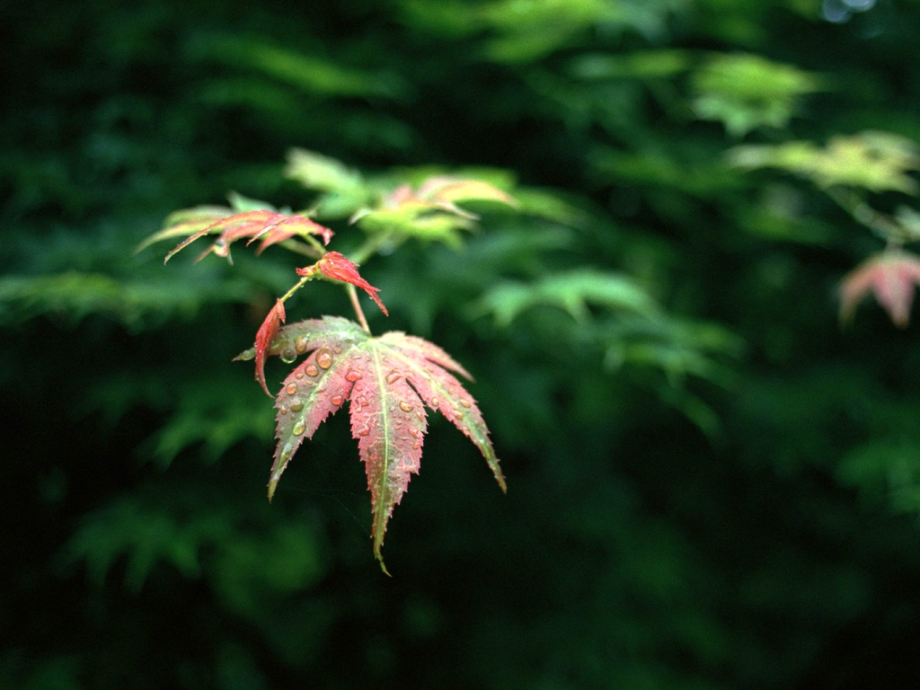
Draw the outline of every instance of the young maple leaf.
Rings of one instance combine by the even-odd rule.
[[[269,246],[282,242],[296,236],[318,235],[322,238],[324,245],[328,244],[333,234],[331,230],[301,215],[292,215],[280,213],[267,209],[258,209],[235,213],[231,209],[220,207],[203,207],[172,215],[167,222],[170,226],[147,239],[139,249],[164,239],[187,236],[182,242],[166,255],[164,262],[193,242],[208,234],[219,234],[217,240],[206,250],[197,257],[196,262],[213,252],[219,256],[230,259],[230,245],[236,240],[248,237],[247,245],[258,239],[262,240],[256,253],[260,253]]]
[[[869,258],[846,276],[840,287],[841,318],[844,322],[849,319],[858,304],[868,292],[872,292],[881,306],[886,310],[895,325],[902,328],[908,326],[914,293],[914,286],[920,284],[920,257],[897,250],[888,250]]]
[[[407,489],[410,475],[419,471],[427,419],[425,408],[438,411],[464,433],[482,453],[503,491],[507,488],[485,424],[477,404],[451,371],[473,380],[469,373],[442,349],[422,339],[394,331],[374,338],[355,323],[340,317],[325,317],[284,326],[272,340],[267,354],[288,357],[290,353],[309,354],[285,380],[277,399],[277,444],[268,489],[270,501],[280,477],[304,439],[310,438],[325,419],[348,402],[353,436],[358,442],[359,454],[365,466],[372,503],[372,525],[373,551],[385,573],[381,551],[388,520]],[[241,355],[242,360],[252,358],[252,350]]]
[[[361,277],[357,270],[358,266],[338,252],[330,251],[325,254],[317,263],[312,266],[297,270],[298,275],[305,276],[312,275],[318,270],[328,278],[352,284],[364,290],[375,302],[384,314],[388,316],[388,311],[376,293],[380,290],[373,286]]]
[[[270,344],[278,332],[280,326],[287,318],[282,300],[278,299],[257,331],[255,345],[255,359],[256,379],[268,395],[272,396],[266,386],[264,374],[264,365],[267,358]]]
[[[472,229],[478,216],[461,208],[456,204],[468,201],[493,201],[515,207],[519,204],[508,194],[496,187],[483,181],[458,179],[445,176],[436,176],[425,181],[417,190],[408,185],[402,185],[385,197],[376,209],[362,208],[352,215],[351,221],[359,223],[363,229],[373,232],[380,231],[392,232],[425,240],[439,240],[453,246],[459,246],[459,230]]]

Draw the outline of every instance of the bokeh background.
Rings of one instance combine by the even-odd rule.
[[[0,5],[0,415],[4,453],[0,471],[0,687],[25,689],[562,688],[670,689],[919,687],[920,683],[920,350],[916,327],[898,329],[869,301],[841,329],[836,294],[844,275],[885,244],[826,188],[844,189],[883,213],[913,207],[920,122],[920,4],[914,0],[429,0],[65,2],[5,2]],[[273,411],[246,364],[234,363],[299,262],[281,250],[234,253],[235,264],[181,255],[163,267],[164,245],[133,251],[175,209],[223,202],[230,191],[285,207],[306,208],[317,195],[283,174],[291,147],[320,152],[377,179],[416,180],[439,171],[482,176],[521,198],[520,212],[483,205],[479,227],[458,247],[413,242],[363,267],[390,309],[388,321],[369,307],[372,329],[402,329],[437,342],[468,368],[510,486],[503,496],[475,448],[451,425],[433,418],[420,474],[393,516],[384,550],[392,579],[382,575],[370,552],[370,496],[344,414],[333,417],[290,465],[271,506],[264,499],[272,453]],[[738,168],[738,146],[812,142],[807,164],[835,137],[852,137],[853,159],[835,158],[822,188],[803,166]],[[288,305],[290,319],[349,313],[340,291],[319,285]],[[331,220],[346,251],[361,231]],[[866,131],[888,133],[881,151],[867,145]]]

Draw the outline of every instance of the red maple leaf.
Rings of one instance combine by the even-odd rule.
[[[257,331],[255,345],[255,377],[267,394],[271,395],[266,386],[264,374],[264,365],[268,355],[268,347],[278,332],[281,323],[285,322],[286,316],[283,301],[278,299]]]
[[[895,325],[902,328],[908,326],[914,293],[914,286],[920,284],[920,257],[897,250],[887,250],[868,259],[847,275],[840,286],[841,319],[845,321],[849,319],[860,301],[871,291],[879,303],[887,312]]]
[[[410,476],[419,471],[427,419],[426,408],[438,411],[470,438],[484,456],[503,491],[507,488],[484,421],[475,401],[451,372],[472,379],[465,369],[440,348],[424,340],[395,331],[374,338],[354,322],[338,317],[323,317],[285,326],[272,340],[267,354],[297,353],[309,355],[288,375],[276,400],[278,441],[268,487],[269,500],[273,496],[281,475],[304,440],[310,438],[325,419],[348,402],[353,437],[358,441],[360,458],[364,462],[372,501],[372,533],[374,553],[385,572],[381,551],[388,520],[407,489]],[[250,358],[251,350],[240,358]]]
[[[321,237],[324,245],[328,244],[333,234],[331,230],[320,225],[305,216],[285,214],[265,209],[259,209],[233,214],[229,209],[223,210],[219,207],[205,207],[201,212],[180,216],[180,221],[148,239],[143,246],[162,239],[187,235],[189,236],[166,255],[164,262],[193,242],[208,234],[220,234],[216,241],[196,258],[197,262],[212,252],[220,256],[230,259],[230,245],[236,240],[248,237],[247,245],[258,239],[262,239],[257,253],[261,253],[267,247],[297,236],[317,235]]]
[[[388,316],[388,311],[376,293],[379,292],[379,288],[374,287],[361,277],[357,270],[358,266],[338,252],[329,251],[315,265],[306,268],[297,269],[297,273],[302,276],[313,275],[317,269],[325,276],[332,279],[352,284],[366,291],[369,296],[373,299],[384,314]]]

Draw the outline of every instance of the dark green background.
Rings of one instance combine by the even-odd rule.
[[[877,306],[864,306],[846,331],[838,327],[835,289],[841,277],[882,244],[808,182],[777,173],[730,171],[723,155],[733,144],[812,139],[876,128],[920,140],[920,4],[885,0],[841,23],[827,20],[818,1],[690,0],[531,2],[86,2],[4,2],[0,11],[0,266],[0,415],[3,431],[0,585],[0,686],[14,688],[669,688],[916,688],[920,682],[920,422],[920,355],[915,328],[897,331]],[[405,329],[441,345],[468,368],[510,486],[503,497],[474,447],[445,421],[432,419],[422,470],[391,521],[384,551],[393,579],[381,575],[371,554],[369,495],[344,414],[332,419],[291,464],[270,507],[263,498],[271,460],[272,410],[246,364],[232,363],[298,264],[282,252],[235,252],[236,266],[182,255],[163,268],[161,244],[135,257],[132,249],[174,209],[222,201],[229,190],[296,208],[312,198],[280,173],[290,146],[316,150],[372,174],[414,166],[503,168],[525,189],[552,189],[560,209],[543,215],[489,211],[462,251],[413,243],[365,268],[393,316],[368,312],[373,329]],[[720,324],[712,351],[677,338],[617,368],[604,356],[611,334],[629,319],[593,304],[581,324],[552,306],[536,307],[504,327],[476,305],[501,280],[533,281],[581,265],[632,275],[680,324]],[[713,54],[752,53],[820,75],[822,86],[798,102],[790,116],[731,133],[693,108],[697,73]],[[336,289],[319,285],[288,308],[294,320],[349,310]],[[357,231],[339,223],[343,249]],[[905,200],[878,194],[882,209]],[[788,213],[768,214],[779,197]]]

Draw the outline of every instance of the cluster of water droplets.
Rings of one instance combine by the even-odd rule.
[[[332,351],[328,348],[323,347],[318,350],[313,357],[295,371],[293,379],[286,384],[279,399],[279,416],[284,417],[289,414],[299,415],[291,428],[291,433],[295,436],[300,436],[306,432],[306,424],[303,412],[306,406],[304,395],[313,396],[323,393],[323,389],[310,390],[316,385],[316,379],[333,365],[335,358]],[[281,356],[284,361],[293,361],[297,355],[306,352],[308,346],[305,338],[300,338],[294,341],[293,346],[282,351]],[[333,405],[338,406],[343,402],[342,396],[333,396],[331,400]]]

